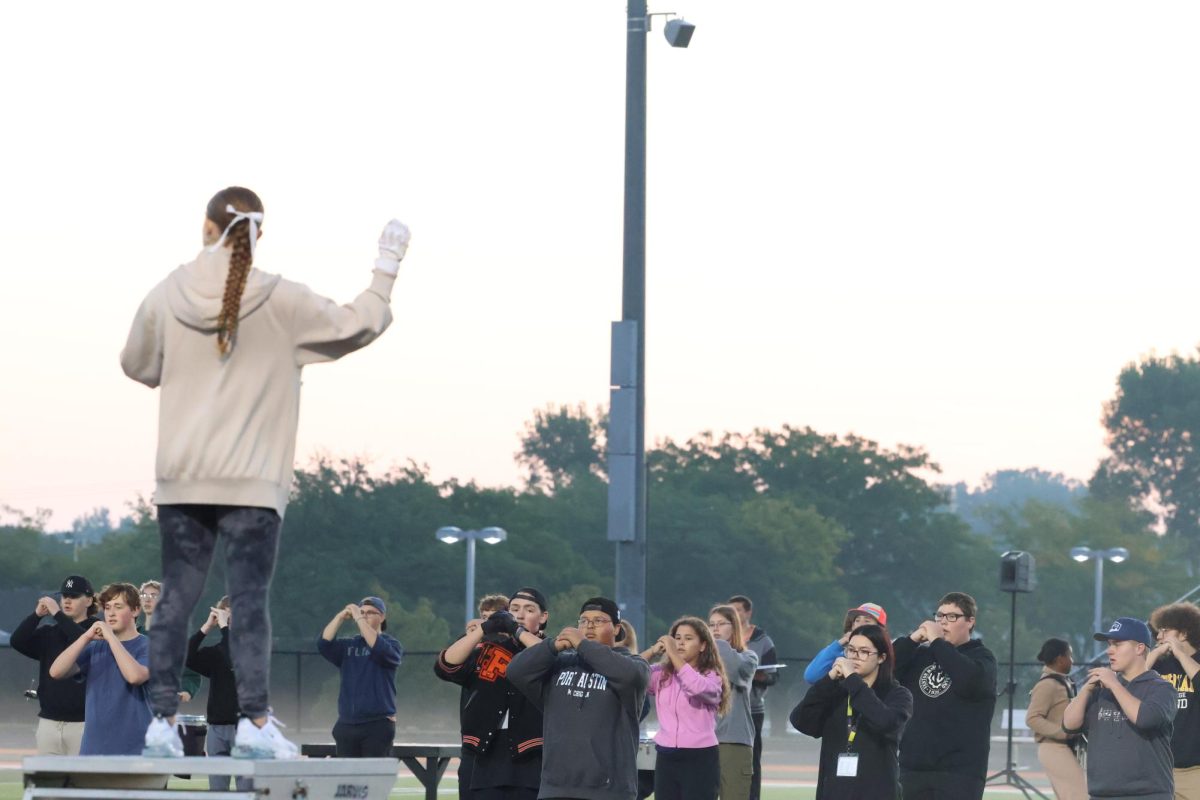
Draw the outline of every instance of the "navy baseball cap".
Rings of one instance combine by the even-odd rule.
[[[1132,641],[1150,647],[1153,642],[1149,627],[1146,622],[1139,619],[1124,617],[1120,617],[1114,620],[1106,632],[1098,632],[1093,635],[1094,640],[1103,642],[1112,641]]]
[[[382,598],[375,596],[369,596],[360,601],[360,606],[368,605],[374,607],[384,618],[381,625],[381,630],[387,630],[387,612],[386,605]]]

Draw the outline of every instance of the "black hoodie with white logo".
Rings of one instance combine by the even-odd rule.
[[[913,713],[900,744],[899,764],[902,770],[949,772],[984,778],[987,772],[991,725],[996,699],[996,659],[980,640],[970,640],[957,647],[940,638],[923,647],[905,635],[894,642],[896,680],[911,692],[913,699]]]

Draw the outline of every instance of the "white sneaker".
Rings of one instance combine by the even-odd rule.
[[[172,725],[168,720],[160,716],[156,716],[151,722],[145,734],[143,756],[154,758],[178,758],[184,756],[184,747],[176,726]]]
[[[299,749],[295,744],[286,739],[278,729],[280,722],[270,715],[265,725],[260,728],[249,718],[243,718],[239,721],[235,737],[235,743],[231,755],[236,758],[263,759],[295,759],[300,757]]]

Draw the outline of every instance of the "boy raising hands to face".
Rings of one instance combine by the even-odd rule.
[[[147,637],[138,633],[135,624],[140,608],[139,591],[133,584],[117,583],[105,587],[98,599],[104,618],[94,623],[78,639],[62,652],[50,667],[50,677],[61,680],[82,674],[86,679],[85,722],[80,755],[138,755],[142,753],[144,733],[151,719],[144,686],[149,677]]]

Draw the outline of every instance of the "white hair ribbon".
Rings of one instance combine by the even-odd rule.
[[[223,244],[231,228],[241,220],[246,219],[249,223],[249,237],[251,257],[253,259],[257,238],[257,229],[263,218],[263,213],[254,211],[246,212],[237,210],[232,204],[227,204],[225,211],[235,215],[226,227],[218,241],[209,248],[209,252],[216,252]]]

